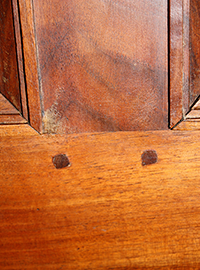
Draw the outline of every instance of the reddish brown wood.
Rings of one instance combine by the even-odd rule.
[[[15,140],[18,137],[23,136],[36,135],[40,136],[39,135],[34,129],[29,126],[31,125],[25,124],[15,124],[11,125],[7,124],[9,125],[0,125],[0,138],[7,137],[9,137],[11,140],[11,137],[15,137]]]
[[[0,114],[0,125],[11,124],[9,125],[16,124],[22,124],[27,123],[27,120],[23,118],[20,114],[10,115]]]
[[[63,269],[67,270],[78,269],[114,269],[121,270],[130,269],[183,270],[194,269],[198,270],[200,266],[200,225],[200,198],[199,194],[200,186],[199,179],[200,155],[199,132],[190,132],[157,131],[155,132],[118,132],[114,133],[59,136],[13,136],[3,135],[0,140],[0,239],[0,269],[4,270],[9,269]],[[51,158],[59,154],[66,154],[72,166],[62,169],[56,169]],[[148,149],[156,151],[158,159],[155,164],[142,166],[141,154]],[[5,126],[5,133],[10,131]]]
[[[1,0],[0,3],[0,60],[0,92],[9,99],[12,104],[21,112],[20,92],[19,88],[18,71],[17,62],[16,49],[13,17],[11,0]]]
[[[194,103],[195,99],[200,95],[200,2],[197,0],[190,0],[190,104]]]
[[[0,95],[0,114],[19,114],[19,111],[4,97],[1,93]]]
[[[78,132],[130,130],[163,129],[168,129],[167,66],[167,0],[150,1],[146,0],[134,1],[122,0],[110,1],[84,0],[68,1],[52,0],[50,5],[48,1],[33,1],[34,11],[35,33],[32,18],[30,0],[20,0],[20,6],[23,24],[23,36],[25,51],[29,54],[25,58],[26,72],[31,72],[31,82],[36,84],[30,96],[39,88],[37,78],[33,78],[38,71],[41,77],[41,96],[43,104],[43,122],[44,132],[50,133],[65,132],[69,133]],[[32,65],[32,60],[37,53],[38,59],[38,70],[35,62]],[[36,34],[38,53],[35,48],[35,35]],[[35,116],[36,109],[30,114]]]
[[[30,123],[36,130],[41,131],[42,129],[42,124],[41,120],[42,116],[42,111],[40,99],[40,91],[39,78],[37,60],[37,51],[36,47],[34,22],[32,4],[32,0],[19,0],[20,18],[22,30],[23,51],[24,57],[25,72],[26,78],[27,94],[28,98],[29,118]]]
[[[169,19],[170,27],[169,31],[170,38],[169,42],[170,50],[170,127],[172,127],[180,121],[183,116],[182,108],[183,106],[183,49],[183,0],[169,0],[170,10],[169,8],[170,15]]]
[[[17,109],[1,94],[0,95],[0,125],[11,124],[16,124],[27,123],[27,120],[22,117]]]
[[[191,109],[186,115],[182,121],[175,127],[175,130],[189,130],[187,131],[194,130],[200,130],[200,100],[197,100],[197,101]]]
[[[182,78],[183,84],[183,115],[186,115],[189,110],[191,105],[190,102],[190,56],[189,41],[190,43],[190,23],[189,19],[190,13],[190,0],[183,0],[183,80]]]
[[[22,41],[20,23],[19,18],[19,14],[18,1],[16,0],[12,0],[12,4],[13,10],[14,19],[15,35],[17,52],[18,68],[19,77],[20,85],[20,93],[22,108],[22,113],[24,118],[28,119],[28,115],[27,100],[26,91],[24,67],[23,57],[22,52]]]

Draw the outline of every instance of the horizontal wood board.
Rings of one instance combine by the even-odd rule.
[[[12,124],[23,123],[27,123],[27,120],[22,117],[17,109],[1,94],[0,95],[0,125],[5,124]]]
[[[200,155],[199,132],[157,131],[155,132],[126,132],[91,134],[64,136],[1,136],[0,141],[0,195],[0,269],[200,269],[200,247],[199,243],[200,235],[200,184],[199,180]],[[57,170],[52,163],[52,157],[59,154],[66,154],[72,166]],[[142,166],[141,156],[143,152],[150,149],[156,151],[158,158],[157,163],[146,166]]]

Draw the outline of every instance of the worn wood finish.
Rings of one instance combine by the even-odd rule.
[[[190,0],[190,53],[190,104],[194,103],[195,99],[200,95],[200,2],[197,0]]]
[[[35,31],[33,13],[32,0],[19,0],[19,5],[20,17],[22,33],[23,49],[24,61],[26,80],[27,93],[28,101],[29,117],[29,121],[32,127],[39,131],[42,131],[42,115],[43,111],[42,106],[40,100],[40,85],[39,80],[40,76],[37,61],[38,56],[37,53]]]
[[[167,0],[149,1],[145,0],[127,1],[99,1],[95,0],[85,1],[81,0],[71,1],[41,1],[33,0],[35,28],[38,52],[38,70],[41,77],[41,85],[44,114],[43,116],[44,132],[49,133],[65,133],[100,131],[162,129],[168,129],[167,66]],[[25,3],[29,4],[30,0],[20,1],[20,7]],[[28,51],[29,44],[24,45]]]
[[[18,75],[17,60],[16,49],[14,29],[13,22],[13,16],[12,9],[11,0],[0,0],[0,30],[1,28],[0,35],[0,93],[4,94],[17,109],[21,111],[20,93]]]
[[[200,155],[199,132],[186,132],[158,131],[156,132],[136,132],[108,133],[67,136],[27,136],[15,137],[3,136],[0,140],[0,185],[1,189],[0,204],[1,229],[0,234],[0,269],[136,269],[199,269],[200,265],[199,225],[200,221],[200,190],[199,177]],[[141,156],[144,150],[156,150],[158,158],[157,164],[142,166]],[[58,154],[66,154],[69,159],[71,166],[64,169],[55,169],[51,158]]]

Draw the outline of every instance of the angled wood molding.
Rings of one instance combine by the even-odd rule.
[[[200,31],[199,27],[200,19],[200,5],[198,1],[194,0],[169,0],[169,8],[170,12],[169,17],[169,75],[170,86],[169,88],[170,104],[170,128],[177,130],[194,130],[199,129],[199,122],[200,116],[199,112],[200,80],[199,72],[200,64],[199,37]]]

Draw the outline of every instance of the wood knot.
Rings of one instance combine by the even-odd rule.
[[[69,167],[70,165],[70,163],[68,157],[64,154],[60,154],[55,156],[52,158],[52,161],[56,169],[60,169],[62,168]]]
[[[142,161],[142,166],[153,164],[154,164],[158,161],[158,157],[157,154],[155,150],[146,150],[142,153],[141,157]]]

